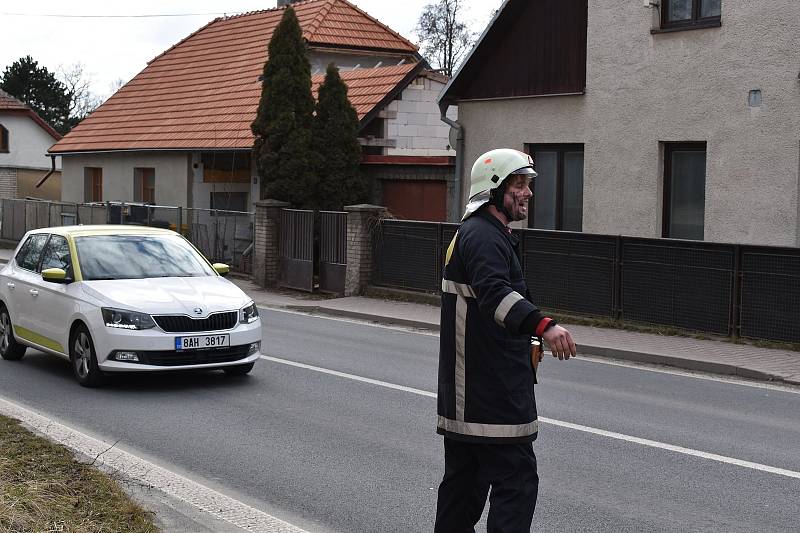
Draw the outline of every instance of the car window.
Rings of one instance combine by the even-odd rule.
[[[185,239],[177,235],[97,235],[78,237],[74,240],[82,274],[84,280],[121,279],[134,279],[164,277],[186,277],[216,275],[210,266]]]
[[[47,234],[34,234],[29,237],[20,250],[15,258],[17,263],[21,268],[33,271],[37,270],[42,251],[49,235]]]
[[[47,244],[42,259],[41,270],[52,268],[60,268],[66,271],[70,271],[71,261],[69,247],[66,238],[58,235],[53,235]]]

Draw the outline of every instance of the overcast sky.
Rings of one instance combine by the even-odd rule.
[[[3,1],[0,5],[0,72],[19,58],[28,55],[53,72],[60,66],[67,67],[82,62],[91,81],[92,92],[103,97],[109,96],[116,80],[128,81],[144,68],[147,62],[168,48],[218,16],[274,8],[277,0],[229,0],[224,2],[205,0],[142,0],[120,3],[97,0],[82,0],[67,3],[62,0],[30,0],[26,2]],[[435,0],[349,0],[360,8],[412,41],[417,42],[413,30],[423,7]],[[492,12],[502,4],[502,0],[462,0],[465,8],[465,19],[479,34],[491,18]],[[192,15],[179,16],[141,17],[141,15],[162,15],[166,14]],[[99,15],[115,17],[95,18]]]

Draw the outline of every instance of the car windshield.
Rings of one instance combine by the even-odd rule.
[[[76,237],[75,242],[83,280],[134,279],[166,277],[189,277],[214,275],[214,271],[192,247],[186,240],[177,235],[96,235]]]

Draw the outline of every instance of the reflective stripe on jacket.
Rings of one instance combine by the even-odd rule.
[[[538,426],[533,387],[535,380],[530,358],[530,334],[519,331],[524,319],[537,309],[526,297],[527,289],[518,253],[518,242],[494,216],[483,209],[462,223],[449,249],[442,282],[442,292],[438,397],[438,433],[460,440],[507,443],[531,441],[536,438]]]

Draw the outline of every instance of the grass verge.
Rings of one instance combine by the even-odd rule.
[[[93,466],[77,461],[70,450],[31,433],[16,420],[0,415],[0,531],[24,532],[101,533],[121,532],[138,533],[154,533],[158,531],[152,520],[152,515],[130,499],[114,480]]]

